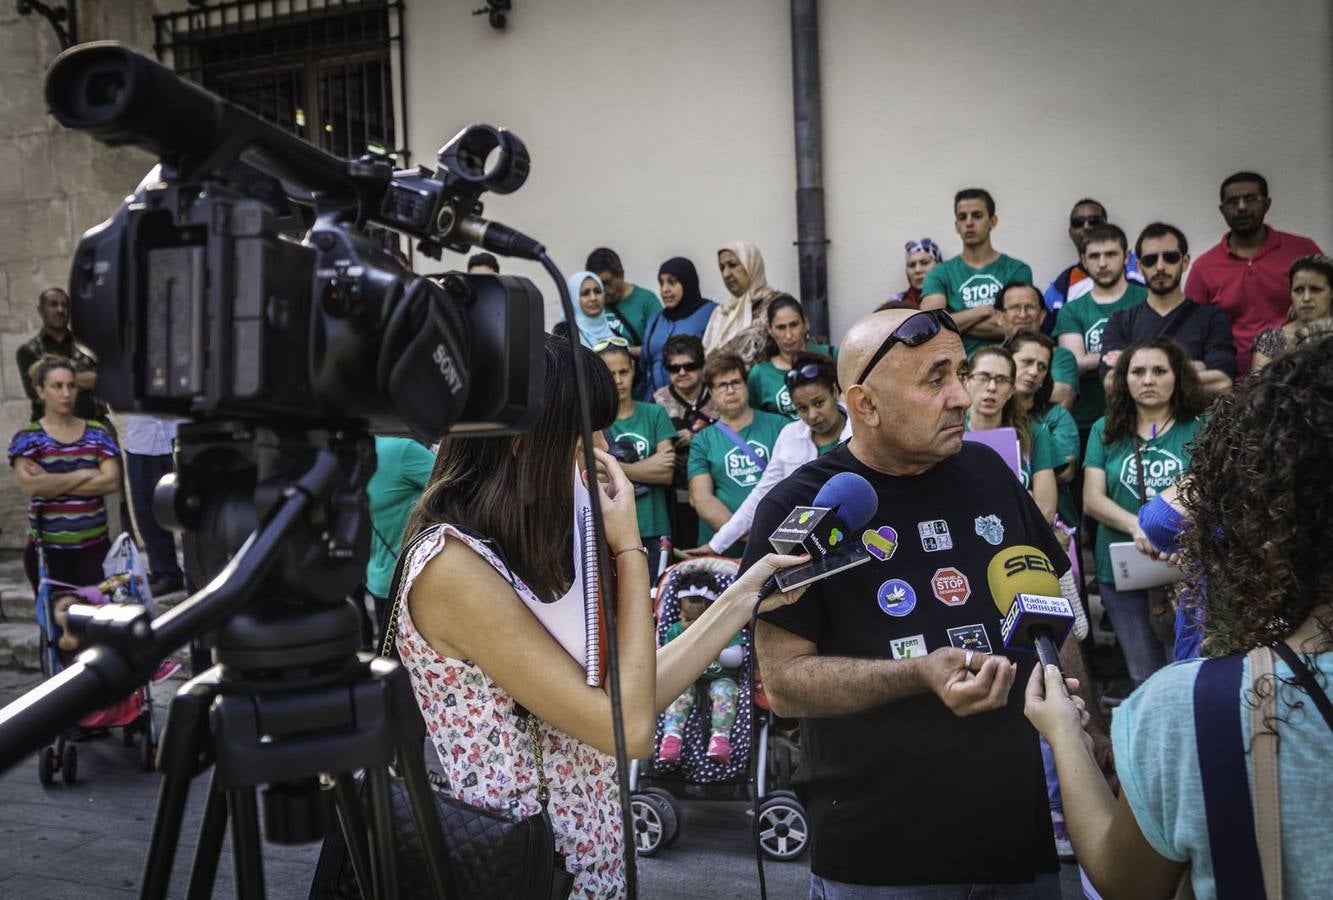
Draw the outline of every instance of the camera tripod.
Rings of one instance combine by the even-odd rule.
[[[360,580],[368,553],[363,490],[374,470],[373,444],[365,433],[282,431],[239,421],[182,425],[178,475],[162,480],[154,500],[159,516],[187,530],[187,560],[192,570],[219,573],[201,592],[151,623],[142,607],[110,605],[70,615],[86,640],[99,644],[61,674],[0,712],[0,769],[27,754],[60,727],[117,698],[145,680],[160,657],[191,640],[209,634],[216,665],[185,684],[173,699],[160,743],[161,783],[140,897],[166,897],[191,780],[212,766],[199,837],[189,876],[187,898],[210,898],[229,820],[237,897],[247,900],[265,897],[257,788],[263,784],[263,834],[274,843],[305,843],[329,834],[335,808],[358,883],[367,898],[398,897],[388,766],[397,758],[436,897],[448,894],[443,831],[431,801],[415,704],[406,671],[395,662],[360,652],[360,616],[346,597]],[[353,773],[365,769],[369,811],[358,800]]]

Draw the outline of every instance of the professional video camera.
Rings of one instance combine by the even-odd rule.
[[[528,153],[513,133],[480,124],[464,129],[439,152],[440,170],[395,170],[380,158],[339,159],[299,140],[119,44],[94,42],[62,52],[47,72],[46,97],[56,120],[111,145],[136,145],[157,155],[161,163],[109,220],[86,232],[75,253],[70,283],[74,321],[99,358],[98,392],[113,408],[190,417],[179,431],[176,471],[154,493],[157,517],[185,533],[188,568],[203,590],[154,620],[136,606],[74,607],[69,626],[92,646],[76,663],[0,712],[0,771],[94,709],[108,705],[147,679],[159,658],[194,640],[211,646],[215,665],[183,686],[172,702],[157,762],[163,777],[140,896],[166,896],[191,778],[213,767],[189,895],[209,896],[229,816],[239,895],[264,894],[257,788],[263,787],[264,836],[279,844],[312,841],[329,833],[334,806],[363,894],[398,897],[387,765],[397,759],[437,898],[449,892],[444,836],[429,797],[417,708],[403,668],[359,651],[361,617],[348,597],[361,581],[369,551],[365,487],[376,467],[372,431],[437,440],[449,432],[496,433],[523,430],[538,416],[545,369],[541,297],[532,282],[511,276],[448,274],[438,283],[410,272],[369,234],[372,225],[405,232],[429,255],[474,246],[539,261],[556,282],[568,317],[574,310],[562,276],[539,242],[481,217],[483,191],[511,192],[527,178]],[[582,356],[574,355],[586,465],[594,467]],[[314,215],[308,234],[292,235],[282,227],[293,200]],[[615,641],[608,648],[617,747],[623,751]],[[353,773],[367,772],[368,809],[358,800]],[[629,793],[622,767],[623,814]]]
[[[480,219],[482,191],[508,193],[523,185],[530,165],[526,150],[515,134],[486,125],[468,126],[439,151],[439,172],[421,167],[396,171],[383,159],[340,160],[179,78],[174,73],[118,44],[87,44],[61,56],[48,75],[45,96],[56,120],[111,145],[136,145],[157,154],[163,163],[108,221],[85,234],[75,254],[70,285],[73,319],[99,359],[98,393],[113,409],[357,426],[380,432],[410,432],[434,442],[447,431],[521,430],[535,419],[541,391],[542,301],[531,281],[509,276],[450,274],[440,283],[412,274],[365,232],[371,223],[408,233],[427,254],[501,240],[500,252],[536,257],[539,246]],[[279,220],[290,192],[313,207],[314,225],[300,241],[279,232]],[[283,182],[286,192],[255,176],[255,169]]]

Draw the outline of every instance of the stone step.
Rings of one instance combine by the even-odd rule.
[[[39,649],[39,632],[35,622],[30,621],[23,623],[8,623],[0,624],[0,668],[31,670],[40,670]]]

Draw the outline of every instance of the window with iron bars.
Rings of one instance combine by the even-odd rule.
[[[406,124],[395,129],[395,88],[400,116],[406,100],[403,76],[403,3],[399,0],[233,0],[155,16],[155,51],[160,61],[192,81],[321,148],[347,158],[369,153],[396,156],[395,165],[407,165]]]

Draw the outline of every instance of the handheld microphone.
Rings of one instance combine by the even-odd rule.
[[[864,477],[852,472],[840,472],[828,480],[808,507],[797,507],[770,536],[770,542],[777,553],[810,554],[811,562],[776,572],[765,581],[758,594],[759,601],[778,591],[785,592],[818,581],[867,562],[872,558],[887,558],[882,551],[874,554],[856,534],[869,522],[878,506],[878,499],[874,489]]]
[[[1019,545],[1003,549],[993,557],[987,568],[987,579],[993,599],[1004,618],[1001,627],[1002,642],[1007,649],[1035,650],[1042,664],[1059,666],[1058,647],[1069,633],[1074,621],[1074,613],[1069,603],[1061,594],[1055,567],[1045,553],[1033,546]]]

